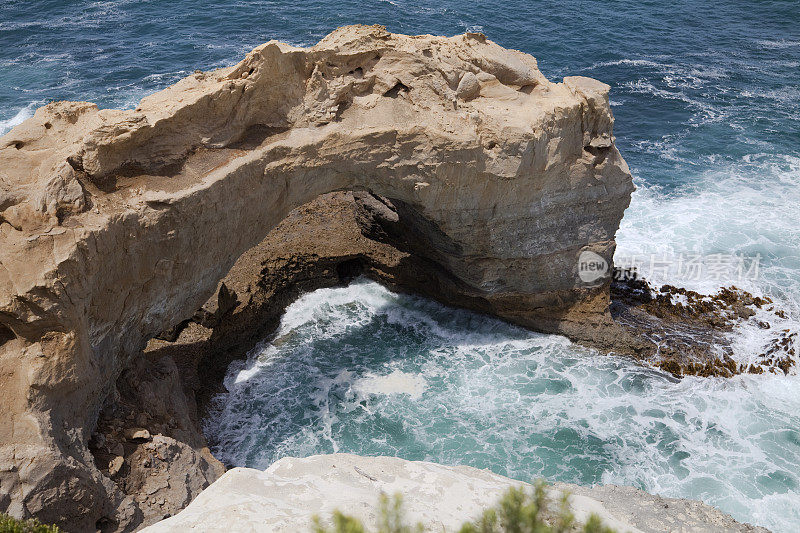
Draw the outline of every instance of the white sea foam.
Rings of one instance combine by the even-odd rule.
[[[765,309],[759,310],[753,320],[745,321],[730,334],[735,360],[751,364],[777,334],[785,329],[800,331],[800,227],[797,223],[797,206],[800,202],[800,156],[753,153],[734,161],[724,160],[711,170],[700,172],[687,188],[679,192],[665,195],[662,189],[639,182],[630,207],[626,212],[617,236],[617,259],[652,256],[674,261],[681,257],[721,254],[742,256],[758,263],[757,276],[727,279],[706,271],[697,276],[677,278],[670,271],[658,269],[642,273],[657,285],[665,283],[681,286],[707,294],[715,292],[722,286],[734,285],[760,296],[770,296],[778,306],[789,313],[786,319],[779,318]],[[771,322],[772,328],[763,330],[758,324],[758,320]]]
[[[639,182],[630,207],[626,212],[617,236],[617,257],[655,253],[669,258],[689,253],[706,255],[716,253],[737,254],[760,258],[759,279],[741,282],[747,290],[778,297],[785,306],[795,309],[800,296],[800,227],[797,223],[797,206],[800,200],[800,157],[754,153],[743,157],[739,160],[724,162],[716,168],[699,173],[690,185],[680,192],[667,195],[661,189]],[[680,279],[681,284],[707,294],[731,282],[718,278]],[[653,279],[658,283],[676,281],[672,279]]]
[[[352,386],[355,391],[363,395],[367,395],[382,394],[386,395],[397,394],[408,394],[412,400],[418,400],[422,395],[426,388],[426,379],[421,375],[408,373],[396,370],[386,375],[379,375],[372,373],[368,373],[363,377],[357,380]]]
[[[800,47],[800,40],[780,39],[774,40],[761,40],[756,42],[765,48],[772,49],[784,49],[791,48]]]
[[[0,120],[0,136],[4,135],[9,131],[29,118],[32,117],[37,106],[41,104],[41,102],[33,102],[28,105],[18,110],[15,115],[8,119],[4,120]]]
[[[719,107],[711,104],[707,99],[690,96],[684,89],[692,84],[688,82],[678,83],[675,77],[665,75],[664,82],[664,87],[659,87],[650,79],[644,78],[633,81],[626,82],[622,85],[634,93],[645,94],[668,100],[676,100],[682,102],[695,112],[689,123],[693,125],[707,124],[723,120],[727,115],[726,111]]]

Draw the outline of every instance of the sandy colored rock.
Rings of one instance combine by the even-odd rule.
[[[711,506],[699,501],[680,498],[669,498],[651,494],[631,486],[602,485],[587,487],[571,484],[557,483],[553,486],[558,490],[569,492],[574,497],[589,497],[598,502],[610,513],[619,519],[630,523],[646,533],[666,532],[699,533],[735,532],[744,533],[770,533],[766,528],[736,521],[730,516]]]
[[[135,441],[139,440],[146,441],[151,439],[151,435],[147,429],[139,428],[132,428],[125,431],[125,436],[128,440]]]
[[[614,144],[607,85],[579,76],[557,84],[544,79],[531,55],[504,49],[477,33],[450,37],[394,35],[381,27],[351,26],[334,31],[314,47],[303,49],[272,41],[256,48],[235,66],[191,76],[142,100],[135,110],[101,110],[87,102],[50,103],[0,139],[0,388],[0,510],[80,529],[132,527],[136,512],[130,497],[97,468],[86,444],[99,412],[119,378],[150,339],[192,317],[216,291],[217,284],[241,254],[261,241],[291,210],[329,191],[366,190],[399,206],[406,232],[415,236],[435,278],[452,287],[472,307],[525,326],[610,346],[625,340],[610,326],[608,276],[587,287],[577,276],[577,256],[589,249],[611,263],[616,231],[633,189],[629,171]],[[480,84],[479,96],[453,105],[463,72],[473,72]]]
[[[478,96],[480,92],[480,82],[473,72],[466,72],[461,78],[456,91],[458,97],[463,100],[471,100]]]
[[[88,446],[96,465],[123,463],[116,473],[109,467],[108,473],[122,497],[130,505],[124,511],[131,515],[131,521],[123,527],[109,520],[101,521],[97,529],[132,529],[153,523],[179,511],[211,483],[224,473],[224,466],[212,456],[199,429],[193,394],[186,386],[197,375],[192,366],[197,360],[186,361],[176,353],[170,356],[157,350],[141,353],[121,375],[103,405]],[[187,343],[197,330],[203,331],[202,327],[192,324],[184,330],[181,339]],[[132,439],[128,438],[145,432],[151,436],[147,439]],[[118,520],[119,509],[113,517]]]
[[[142,513],[143,520],[139,525],[148,525],[164,517],[176,514],[187,505],[209,485],[211,480],[215,480],[223,473],[218,470],[214,460],[209,461],[202,453],[183,443],[162,435],[155,435],[151,441],[139,447],[129,458],[131,465],[131,471],[126,480],[126,488],[128,493],[134,496]]]
[[[124,463],[124,457],[120,456],[117,456],[109,462],[108,469],[108,473],[110,477],[116,476],[120,471]]]
[[[359,519],[371,531],[376,530],[377,504],[380,494],[402,494],[407,523],[421,523],[425,531],[447,532],[458,531],[463,522],[478,518],[483,510],[493,506],[511,486],[531,489],[530,485],[482,470],[464,466],[448,466],[389,457],[364,457],[347,454],[333,454],[302,458],[283,458],[264,471],[242,468],[232,469],[205,491],[181,513],[143,530],[147,533],[182,532],[188,531],[289,532],[307,531],[311,529],[313,514],[328,522],[336,509]],[[585,523],[591,514],[597,514],[606,525],[621,533],[714,532],[758,532],[767,533],[765,529],[739,523],[723,513],[700,502],[655,497],[631,487],[604,486],[576,491],[573,486],[559,484],[549,489],[549,497],[555,510],[564,491],[571,493],[568,501],[578,523]]]

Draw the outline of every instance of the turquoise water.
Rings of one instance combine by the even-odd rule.
[[[36,1],[6,0],[0,4],[0,135],[30,115],[36,107],[54,99],[91,100],[105,107],[133,107],[142,96],[164,87],[193,71],[233,64],[256,45],[272,38],[308,46],[338,25],[359,22],[384,24],[394,32],[452,34],[480,30],[502,45],[533,53],[550,80],[579,73],[611,84],[618,143],[639,185],[618,235],[617,259],[653,255],[674,259],[685,254],[738,254],[760,258],[758,276],[736,284],[776,298],[791,314],[779,327],[797,328],[800,311],[800,10],[795,1],[567,2],[363,1],[359,2],[242,0],[198,2],[182,0]],[[786,532],[800,530],[800,377],[749,376],[726,380],[675,380],[617,359],[597,356],[557,337],[532,334],[502,323],[389,292],[362,281],[351,287],[308,294],[286,312],[278,344],[266,344],[228,374],[229,395],[222,397],[208,430],[220,441],[215,451],[231,463],[263,467],[279,456],[338,451],[388,454],[485,467],[523,480],[542,475],[566,481],[632,484],[664,495],[700,498],[746,520]],[[735,337],[737,357],[747,361],[768,339],[769,332],[747,328]],[[655,272],[653,278],[710,291],[733,280],[707,273],[686,280]]]
[[[491,318],[448,308],[421,298],[393,294],[376,283],[361,280],[346,288],[324,289],[305,295],[287,309],[275,340],[256,349],[249,360],[232,366],[225,381],[227,389],[206,421],[206,432],[214,438],[214,453],[226,463],[264,468],[280,457],[339,452],[393,456],[451,464],[467,464],[526,481],[540,477],[584,484],[611,483],[632,485],[665,495],[702,499],[742,519],[781,531],[795,531],[800,521],[798,466],[800,462],[800,393],[797,376],[740,376],[730,380],[693,378],[677,380],[661,372],[634,365],[625,359],[599,355],[558,337],[532,333]]]

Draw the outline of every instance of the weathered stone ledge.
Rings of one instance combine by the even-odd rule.
[[[447,466],[388,457],[364,457],[347,454],[310,456],[303,459],[283,458],[264,471],[242,468],[232,469],[206,490],[180,514],[143,530],[147,533],[160,533],[194,531],[263,531],[293,533],[312,530],[314,514],[328,524],[334,511],[338,510],[357,518],[371,531],[377,530],[377,504],[380,494],[402,494],[406,520],[410,524],[421,524],[426,532],[456,532],[464,522],[479,518],[483,510],[492,507],[510,487],[525,487],[532,491],[530,485],[482,470],[464,466]],[[570,509],[579,524],[584,524],[592,513],[598,515],[605,525],[620,533],[669,533],[677,531],[699,533],[767,533],[765,529],[738,522],[716,509],[697,501],[657,497],[632,487],[602,486],[586,488],[563,484],[556,484],[549,489],[550,509],[557,510],[562,494],[569,493]],[[552,520],[552,514],[544,512],[546,520]]]

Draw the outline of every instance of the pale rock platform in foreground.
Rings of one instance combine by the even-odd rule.
[[[449,466],[389,457],[365,457],[347,454],[333,454],[302,458],[283,458],[264,471],[234,467],[207,489],[179,514],[143,530],[148,533],[195,531],[258,532],[296,532],[311,531],[313,515],[328,521],[335,509],[358,518],[370,529],[374,529],[379,495],[402,493],[405,515],[409,523],[421,523],[427,531],[457,531],[465,521],[479,516],[483,510],[494,505],[509,488],[526,484],[487,471],[464,466]],[[552,497],[557,501],[565,489],[571,493],[570,504],[578,522],[584,522],[592,512],[599,515],[605,524],[621,532],[680,532],[767,531],[734,520],[716,509],[700,502],[657,497],[630,487],[603,486],[590,489],[558,483],[550,489]]]

